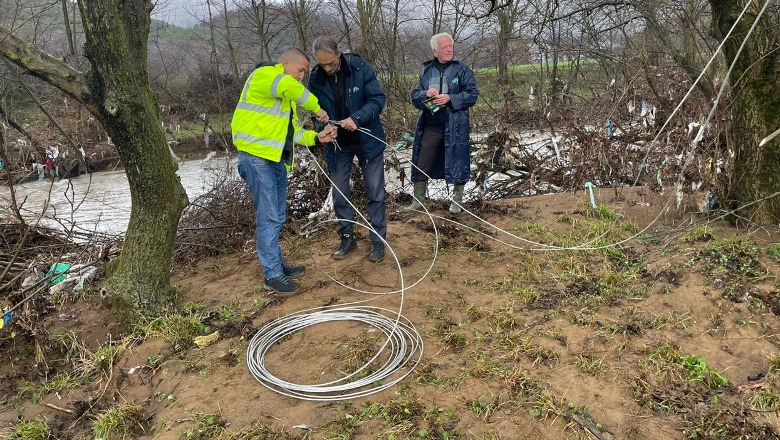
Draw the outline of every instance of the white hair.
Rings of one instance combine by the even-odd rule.
[[[432,49],[434,50],[438,48],[438,40],[442,38],[448,38],[450,42],[454,44],[454,40],[451,34],[446,32],[442,33],[439,33],[432,36],[430,40],[430,44]]]

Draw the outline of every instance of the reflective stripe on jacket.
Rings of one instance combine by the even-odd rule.
[[[291,114],[294,133],[292,138],[293,144],[308,146],[315,145],[316,132],[299,127],[296,105],[300,105],[305,109],[315,113],[321,109],[317,98],[292,76],[284,73],[284,66],[279,64],[255,68],[245,83],[241,96],[234,112],[231,124],[233,142],[237,149],[262,158],[276,162],[281,160],[290,123]],[[288,170],[293,167],[290,163]]]

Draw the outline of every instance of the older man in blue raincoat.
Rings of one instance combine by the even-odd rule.
[[[414,201],[406,210],[421,210],[426,200],[428,179],[444,179],[448,184],[453,185],[452,202],[448,211],[454,214],[461,213],[464,187],[470,176],[470,123],[469,110],[477,101],[479,93],[473,72],[467,65],[454,58],[454,40],[449,33],[441,33],[433,36],[430,41],[434,58],[424,63],[418,84],[413,90],[411,96],[414,106],[421,110],[414,138],[412,160],[412,180],[414,187]]]

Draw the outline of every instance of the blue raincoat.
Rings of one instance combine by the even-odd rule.
[[[464,184],[469,180],[470,172],[470,123],[469,110],[477,101],[479,93],[473,72],[467,65],[457,60],[453,59],[447,66],[444,72],[443,78],[448,88],[447,92],[451,100],[445,107],[447,118],[445,133],[445,153],[433,167],[430,177],[436,179],[445,179],[448,184]],[[428,111],[422,103],[427,99],[426,93],[432,83],[439,84],[439,71],[434,65],[434,60],[425,62],[417,85],[413,90],[411,96],[413,105],[421,111],[417,124],[413,146],[412,161],[416,164],[418,160],[423,127],[423,112]],[[416,181],[416,177],[419,172],[416,168],[412,166],[412,181]]]

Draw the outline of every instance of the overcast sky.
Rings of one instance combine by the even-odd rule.
[[[152,17],[156,19],[161,20],[184,27],[189,27],[199,22],[197,17],[203,17],[204,2],[200,0],[157,0],[152,13]]]

